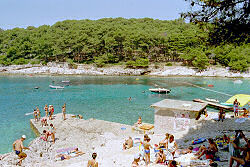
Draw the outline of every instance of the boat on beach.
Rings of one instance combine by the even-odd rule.
[[[170,90],[163,88],[151,88],[148,90],[154,93],[156,93],[163,94],[170,93],[171,90]]]
[[[219,100],[215,99],[205,98],[207,101],[212,102],[219,103]]]
[[[52,89],[64,89],[64,87],[62,86],[56,86],[50,85],[48,86]]]

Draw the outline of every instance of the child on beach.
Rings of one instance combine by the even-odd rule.
[[[223,108],[221,108],[218,114],[218,121],[222,120],[222,123],[225,118],[225,110],[224,112]]]

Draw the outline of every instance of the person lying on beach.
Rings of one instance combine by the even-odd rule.
[[[123,150],[125,150],[133,147],[133,142],[132,137],[128,137],[130,138],[124,141],[126,142],[123,144]]]
[[[55,157],[62,159],[60,160],[67,160],[71,158],[71,156],[69,155],[63,154],[59,154]]]
[[[93,159],[88,161],[87,167],[98,167],[98,162],[96,161],[97,153],[93,153],[92,156]]]
[[[250,165],[250,140],[248,140],[247,143],[248,144],[244,147],[243,148],[239,147],[237,148],[240,149],[242,152],[243,150],[243,156],[242,158],[231,156],[230,161],[229,167],[233,167],[232,166],[235,160],[237,162],[237,166],[242,165],[244,167],[249,167]]]
[[[213,161],[216,152],[218,152],[217,144],[214,142],[212,138],[210,138],[208,139],[209,145],[207,149],[204,145],[200,147],[199,151],[194,155],[198,155],[197,159],[200,159],[204,154],[206,155],[206,159],[212,159]]]
[[[78,150],[80,149],[76,148],[74,150],[70,151],[69,155],[70,154],[75,154],[75,156],[77,156],[85,154],[84,152]]]
[[[162,149],[159,149],[161,150],[157,153],[156,158],[155,164],[156,163],[165,163],[166,159],[166,155],[164,153]]]
[[[23,141],[27,138],[26,137],[25,135],[22,135],[22,137],[14,142],[13,145],[13,149],[18,156],[20,160],[19,161],[16,165],[20,165],[21,167],[22,162],[27,156],[28,155],[24,153],[23,150],[24,149],[29,149],[28,147],[24,147],[23,145]]]
[[[192,153],[193,149],[193,147],[191,146],[187,147],[189,148],[178,150],[175,152],[178,154],[185,154]]]
[[[222,120],[222,123],[225,118],[225,110],[224,112],[223,108],[221,108],[218,114],[218,121]]]
[[[138,163],[140,160],[140,155],[138,154],[137,153],[134,157],[134,161],[132,163],[131,167],[139,167],[139,163]]]
[[[168,132],[167,134],[166,132],[165,137],[162,141],[159,142],[159,148],[166,148],[167,143],[169,139],[170,134]]]
[[[175,136],[171,135],[170,134],[169,139],[167,143],[166,147],[168,150],[173,156],[173,158],[176,151],[178,148],[178,146],[175,140],[174,141],[174,137]]]

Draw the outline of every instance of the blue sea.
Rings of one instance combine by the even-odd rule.
[[[230,96],[206,90],[186,84],[186,82],[194,84],[204,88],[232,95],[239,94],[250,94],[250,88],[249,90],[250,79],[240,79],[244,82],[241,84],[233,84],[235,79],[223,78],[180,77],[172,77],[162,78],[158,77],[118,76],[44,76],[32,76],[28,75],[16,76],[0,76],[0,128],[0,153],[4,153],[12,151],[12,143],[22,135],[24,134],[27,136],[26,145],[36,137],[31,130],[29,121],[33,116],[24,114],[31,113],[37,105],[44,116],[45,114],[43,109],[45,104],[54,105],[56,114],[61,112],[61,107],[65,102],[67,105],[67,113],[74,114],[79,114],[83,115],[84,119],[94,118],[104,120],[122,123],[131,125],[138,120],[138,116],[142,116],[143,122],[154,123],[154,110],[150,105],[166,98],[172,99],[189,100],[196,98],[204,99],[207,97],[217,99],[221,102],[225,102]],[[153,94],[147,90],[156,86],[171,89],[171,93],[166,95],[162,94]],[[49,88],[49,84],[58,85],[63,85],[61,80],[70,80],[70,85],[61,90],[54,90]],[[214,87],[208,87],[209,84],[214,85]],[[34,87],[39,87],[39,89],[34,89]],[[127,99],[131,97],[131,102]]]

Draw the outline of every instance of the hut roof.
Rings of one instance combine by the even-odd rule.
[[[189,101],[174,100],[170,99],[167,99],[163,100],[159,102],[153,104],[150,106],[155,108],[162,109],[172,109],[182,111],[188,111],[199,112],[204,109],[207,105],[206,103],[201,103]]]

